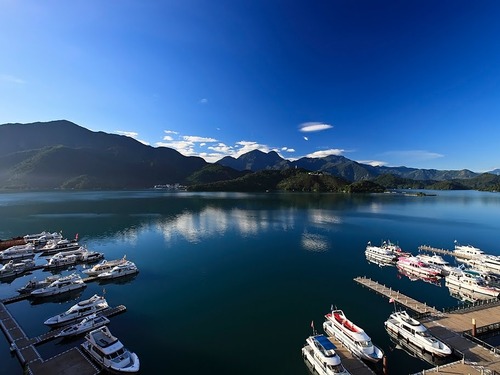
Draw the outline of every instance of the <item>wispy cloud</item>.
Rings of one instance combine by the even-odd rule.
[[[326,130],[331,128],[334,126],[325,123],[317,122],[307,122],[299,125],[299,131],[304,132],[316,132]]]
[[[431,160],[443,157],[445,156],[436,152],[432,152],[425,150],[408,150],[404,151],[387,151],[382,154],[390,157],[408,160],[416,161]]]
[[[306,155],[306,157],[313,158],[319,158],[328,156],[332,155],[336,155],[337,156],[342,155],[342,153],[346,150],[340,149],[329,149],[327,150],[323,150],[314,152]]]
[[[139,133],[132,131],[126,131],[116,130],[115,133],[117,134],[126,136],[134,139],[146,145],[150,145],[149,143],[140,139],[138,139]]]
[[[295,152],[295,149],[286,147],[282,147],[281,150],[282,151],[291,153]]]
[[[25,84],[26,82],[26,81],[18,77],[12,75],[4,74],[0,74],[0,81],[8,83],[20,84]]]
[[[310,140],[308,138],[308,137],[305,136],[302,138],[306,141]]]
[[[370,165],[375,167],[378,166],[383,166],[388,164],[388,163],[383,161],[369,160],[358,160],[357,163],[365,164]]]
[[[218,142],[217,139],[207,137],[191,136],[183,136],[182,138],[186,141],[197,143],[207,142],[209,143]]]
[[[163,131],[167,134],[176,134],[174,135],[180,134],[176,131],[170,130],[168,130]]]
[[[201,104],[207,104],[208,103],[208,99],[204,98],[203,98],[198,102]]]

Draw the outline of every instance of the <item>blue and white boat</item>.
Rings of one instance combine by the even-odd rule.
[[[305,346],[302,349],[302,355],[307,364],[320,375],[351,375],[344,367],[341,362],[341,359],[335,351],[336,347],[325,335],[314,335],[307,338]]]

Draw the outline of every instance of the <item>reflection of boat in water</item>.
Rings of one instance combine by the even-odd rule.
[[[330,336],[336,337],[351,352],[358,357],[373,362],[378,362],[384,355],[383,351],[372,343],[371,339],[364,330],[347,319],[342,310],[334,310],[325,316],[326,320],[323,324],[324,331]]]
[[[82,343],[82,347],[91,357],[93,359],[103,367],[108,370],[115,373],[138,373],[140,366],[139,357],[134,353],[127,350],[119,340],[112,335],[107,326],[103,326],[94,330],[93,330],[86,334],[84,343]]]
[[[398,335],[391,330],[387,329],[386,330],[390,337],[391,342],[392,342],[396,345],[396,349],[401,349],[411,356],[418,358],[432,365],[439,366],[449,363],[456,360],[453,356],[445,357],[439,357],[431,354],[425,351]]]
[[[310,367],[317,373],[321,375],[351,375],[344,367],[341,362],[341,359],[335,351],[335,346],[325,335],[314,335],[307,338],[305,346],[302,349],[302,354],[306,364]]]
[[[445,279],[447,284],[453,284],[458,288],[476,292],[487,295],[491,297],[497,298],[500,294],[500,289],[498,288],[487,285],[485,280],[482,277],[467,271],[460,268],[455,268],[450,271],[450,273]]]
[[[429,277],[419,274],[415,274],[410,271],[399,269],[398,270],[399,274],[405,276],[411,281],[415,281],[420,280],[437,286],[441,286],[440,278],[436,277]]]
[[[478,301],[484,301],[496,299],[490,295],[488,295],[473,291],[461,288],[454,284],[450,284],[445,279],[445,286],[448,287],[451,296],[455,298],[464,302],[474,303]]]
[[[391,330],[394,334],[410,343],[410,342],[418,348],[434,355],[442,357],[449,356],[452,352],[448,346],[430,334],[425,326],[415,319],[410,317],[406,311],[399,311],[391,314],[388,320],[384,322],[384,324],[387,330]]]

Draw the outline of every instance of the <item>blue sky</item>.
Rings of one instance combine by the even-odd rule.
[[[0,123],[44,121],[66,119],[92,130],[129,135],[149,145],[175,148],[185,155],[199,155],[211,163],[227,155],[236,156],[256,148],[265,151],[274,150],[287,159],[334,154],[370,164],[442,169],[467,169],[480,172],[500,167],[500,2],[453,0],[358,1],[354,0],[282,1],[256,0],[248,1],[142,0],[76,1],[0,0]]]

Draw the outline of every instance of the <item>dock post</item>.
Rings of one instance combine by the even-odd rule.
[[[475,337],[476,335],[476,322],[475,318],[472,318],[472,336]]]
[[[385,354],[383,356],[382,362],[383,360],[383,374],[386,375],[388,374],[387,369],[387,358]]]

